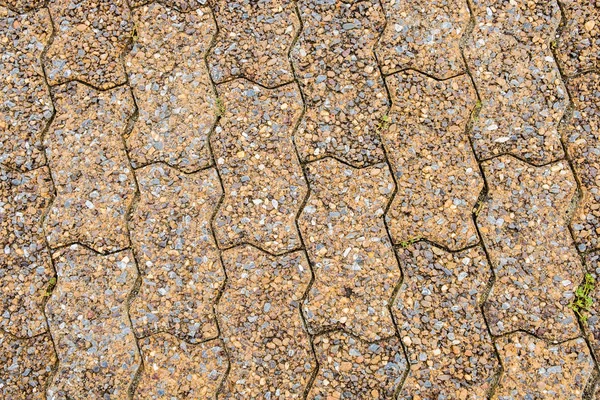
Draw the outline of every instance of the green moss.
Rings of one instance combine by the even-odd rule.
[[[584,278],[584,282],[576,289],[575,293],[575,297],[573,301],[569,306],[575,313],[581,322],[587,322],[587,317],[586,313],[589,312],[591,305],[592,307],[593,301],[591,294],[595,287],[595,281],[594,277],[590,274],[586,274]]]

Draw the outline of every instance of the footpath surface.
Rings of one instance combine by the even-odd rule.
[[[596,0],[229,0],[0,0],[0,399],[409,399],[413,400],[476,399],[600,399],[597,358],[600,354],[600,291],[595,282],[600,272],[600,3]]]

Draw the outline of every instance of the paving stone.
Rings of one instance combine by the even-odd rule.
[[[216,30],[209,8],[199,9],[195,12],[183,13],[156,3],[136,9],[132,15],[138,36],[125,62],[130,82],[139,112],[139,116],[127,141],[128,149],[134,168],[161,160],[188,173],[210,165],[211,160],[207,137],[217,119],[216,98],[204,60],[205,53]]]
[[[215,82],[220,83],[241,76],[268,87],[273,87],[294,80],[292,69],[288,57],[290,47],[300,28],[300,22],[296,13],[294,0],[213,0],[213,8],[219,31],[215,44],[207,59],[212,76]]]
[[[52,32],[51,20],[47,10],[42,10],[25,14],[16,14],[0,6],[0,52],[1,56],[0,65],[0,163],[21,170],[30,170],[44,164],[44,156],[41,147],[41,136],[52,115],[52,103],[39,60]]]
[[[400,395],[400,399],[438,399],[443,398],[466,399],[486,399],[495,375],[499,372],[499,363],[480,307],[481,297],[485,292],[492,272],[482,248],[478,246],[458,253],[450,253],[426,243],[418,243],[408,248],[397,250],[404,275],[394,310],[401,337],[406,347],[411,367]]]
[[[337,157],[355,166],[365,166],[383,161],[383,155],[377,130],[380,119],[386,112],[389,102],[373,49],[385,25],[385,16],[378,0],[342,2],[327,0],[303,0],[298,2],[303,28],[297,43],[292,50],[291,57],[306,101],[306,113],[294,139],[301,157],[309,161],[328,155]]]
[[[27,339],[17,339],[0,330],[0,396],[4,399],[15,399],[40,400],[45,399],[45,388],[56,361],[53,345],[49,333]]]
[[[566,74],[571,75],[581,72],[593,69],[600,70],[600,7],[597,1],[561,0],[561,10],[563,13],[565,23],[561,30],[557,40],[557,49],[556,53],[558,61]]]
[[[550,46],[560,21],[560,10],[555,0],[522,2],[499,0],[488,1],[474,0],[475,28],[465,47],[465,56],[482,101],[480,113],[474,121],[472,136],[475,150],[479,157],[485,159],[502,154],[512,154],[536,165],[548,163],[564,157],[557,128],[567,105],[567,94],[551,51]]]
[[[504,367],[504,371],[492,398],[500,400],[527,399],[563,399],[568,400],[581,399],[584,389],[593,369],[594,365],[588,349],[584,340],[580,338],[556,345],[548,343],[523,332],[517,332],[511,335],[498,338],[496,344]]]
[[[128,250],[104,256],[97,254],[81,245],[74,245],[59,250],[52,255],[57,272],[57,284],[46,306],[46,313],[58,355],[59,362],[58,369],[48,390],[48,397],[54,399],[125,398],[129,387],[140,364],[140,358],[127,313],[127,301],[136,280],[137,273],[132,252]]]
[[[303,307],[309,330],[314,333],[335,327],[341,327],[365,340],[372,341],[394,335],[394,325],[388,308],[393,291],[400,278],[400,271],[384,226],[383,214],[395,186],[386,164],[379,164],[363,169],[356,169],[329,158],[308,165],[307,170],[311,193],[299,220],[299,225],[313,269],[315,277]]]
[[[581,251],[593,249],[600,247],[600,183],[599,179],[600,157],[600,74],[590,73],[570,80],[569,84],[573,107],[573,114],[564,127],[563,136],[569,155],[580,183],[583,195],[571,222],[572,231]]]
[[[307,186],[292,142],[292,131],[297,124],[302,111],[301,96],[296,86],[292,84],[269,90],[264,89],[245,80],[239,79],[219,86],[224,106],[226,110],[212,138],[212,146],[225,191],[224,201],[219,208],[214,224],[217,238],[221,246],[228,247],[245,242],[253,244],[269,252],[278,253],[297,248],[302,245],[294,222],[307,192]]]
[[[398,189],[386,216],[391,236],[395,243],[406,242],[423,237],[454,250],[478,243],[477,233],[472,217],[472,211],[483,188],[483,181],[465,131],[476,97],[467,75],[444,81],[437,81],[416,72],[408,71],[387,78],[393,105],[381,134],[396,181]]]
[[[144,364],[144,368],[133,399],[215,399],[218,386],[227,368],[227,359],[220,340],[214,340],[195,345],[189,344],[167,334],[158,334],[140,340],[140,347]]]
[[[129,0],[129,5],[133,8],[152,3],[156,1],[170,8],[176,9],[180,11],[187,12],[194,11],[208,4],[208,0]]]
[[[272,256],[246,244],[224,252],[223,259],[228,276],[227,286],[217,307],[221,322],[222,336],[229,351],[231,366],[226,382],[224,399],[293,399],[302,398],[312,372],[315,367],[308,336],[304,330],[299,308],[299,303],[310,282],[311,276],[308,262],[303,252],[296,252],[277,257]]]
[[[132,241],[142,277],[142,282],[139,293],[132,303],[130,310],[133,325],[138,336],[165,331],[190,342],[216,337],[218,332],[213,310],[213,305],[225,279],[217,247],[210,228],[210,221],[222,192],[216,171],[211,169],[187,175],[160,163],[136,170],[140,191],[140,199],[133,212],[130,226]]]
[[[377,53],[381,66],[382,72],[387,75],[397,71],[411,68],[434,76],[440,79],[444,79],[464,73],[465,68],[459,46],[461,38],[468,26],[470,17],[467,1],[461,0],[436,0],[425,2],[421,0],[392,0],[382,2],[386,14],[387,24],[377,47]]]
[[[315,350],[320,367],[315,380],[308,395],[308,399],[315,400],[344,399],[393,399],[406,369],[406,362],[399,339],[395,337],[376,343],[366,343],[343,332],[333,332],[325,335],[316,337],[314,342]]]
[[[573,293],[583,276],[583,267],[568,229],[568,209],[576,190],[576,182],[566,162],[560,162],[541,167],[534,167],[509,156],[503,156],[484,163],[483,168],[489,187],[489,193],[476,220],[495,273],[495,281],[484,307],[487,321],[493,335],[499,335],[522,329],[548,340],[564,341],[579,335],[579,328],[574,313],[568,307],[573,298]]]
[[[52,86],[72,80],[78,80],[89,84],[99,89],[108,89],[127,82],[122,60],[122,56],[131,40],[133,26],[129,9],[126,0],[82,0],[75,2],[71,0],[50,0],[48,5],[54,24],[55,36],[44,58],[44,65],[48,81]]]
[[[0,168],[0,250],[0,322],[0,328],[20,337],[30,337],[47,331],[43,308],[47,287],[54,274],[49,251],[46,245],[42,224],[42,219],[52,199],[52,185],[48,169],[44,167],[25,173],[19,173]]]
[[[594,279],[595,281],[590,297],[592,300],[592,304],[589,310],[582,312],[586,319],[582,324],[584,327],[584,333],[588,336],[590,345],[596,355],[600,355],[600,293],[599,289],[600,283],[600,252],[596,252],[585,255],[587,271]],[[575,283],[579,286],[584,282],[585,278]]]
[[[133,112],[134,104],[129,89],[122,87],[107,91],[97,91],[85,85],[74,82],[58,87],[54,93],[55,117],[44,140],[48,160],[57,194],[45,222],[45,229],[50,245],[55,247],[77,242],[85,244],[100,252],[115,251],[129,246],[129,240],[126,223],[126,214],[133,200],[135,189],[134,177],[126,155],[122,135]]]
[[[23,13],[41,8],[45,4],[46,0],[0,0],[0,6],[8,7],[10,9],[15,12]],[[1,53],[4,54],[4,52]]]

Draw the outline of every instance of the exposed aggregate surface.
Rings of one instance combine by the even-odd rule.
[[[600,2],[587,0],[0,0],[0,399],[154,399],[467,400],[600,399],[600,286],[590,279],[600,280]],[[587,281],[591,303],[588,310],[574,308]]]

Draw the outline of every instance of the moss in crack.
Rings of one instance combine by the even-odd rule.
[[[580,321],[584,324],[587,320],[587,313],[592,305],[593,301],[591,294],[594,290],[596,281],[592,275],[588,273],[589,274],[585,274],[584,281],[575,291],[575,298],[569,306],[575,313]]]

